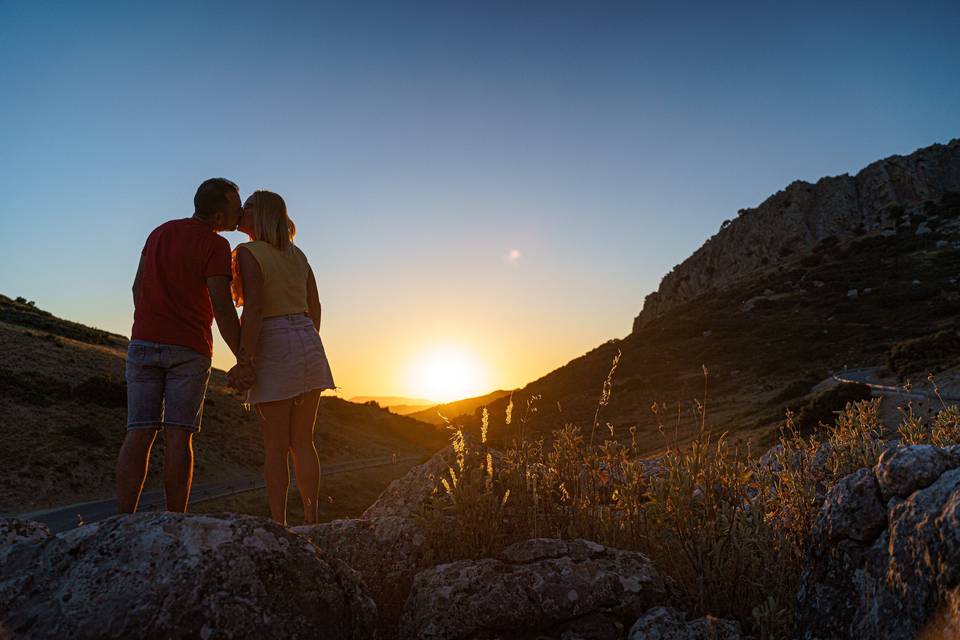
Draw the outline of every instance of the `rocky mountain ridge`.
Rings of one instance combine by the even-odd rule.
[[[662,314],[710,290],[723,289],[744,278],[804,255],[829,238],[841,241],[896,228],[898,219],[921,208],[927,201],[942,199],[947,192],[960,192],[960,138],[945,144],[937,144],[920,149],[907,156],[895,155],[872,163],[853,176],[847,174],[822,178],[814,184],[797,180],[755,208],[741,210],[735,219],[724,221],[719,231],[663,278],[657,291],[646,296],[642,311],[634,320],[633,333]]]

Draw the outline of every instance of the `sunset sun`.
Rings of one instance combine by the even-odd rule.
[[[409,382],[410,387],[415,393],[439,402],[447,402],[485,393],[488,375],[484,367],[476,355],[467,349],[455,346],[437,346],[424,351],[414,362],[411,368]]]

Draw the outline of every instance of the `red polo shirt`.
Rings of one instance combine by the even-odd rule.
[[[208,224],[192,218],[168,221],[155,229],[149,236],[142,252],[143,262],[140,285],[140,295],[135,301],[135,310],[132,338],[154,342],[188,347],[208,357],[212,357],[212,331],[213,313],[206,280],[210,276],[231,276],[231,254],[229,242],[214,232]]]

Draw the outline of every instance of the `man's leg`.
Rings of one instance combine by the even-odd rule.
[[[147,472],[150,451],[157,433],[155,429],[133,429],[128,430],[118,458],[117,469],[117,491],[118,513],[134,513],[137,508]]]
[[[126,363],[125,376],[127,384],[127,433],[117,461],[117,500],[119,513],[131,513],[136,512],[146,475],[151,448],[162,421],[165,372],[157,363],[157,344],[133,339],[129,345]]]
[[[192,445],[192,431],[168,426],[165,430],[165,450],[163,471],[166,501],[166,510],[173,512],[186,512],[192,480],[194,461]]]
[[[164,479],[167,511],[186,513],[192,481],[194,461],[192,445],[192,435],[199,431],[202,418],[204,398],[210,371],[210,359],[185,347],[164,345],[162,359],[166,367],[164,423],[165,438]]]

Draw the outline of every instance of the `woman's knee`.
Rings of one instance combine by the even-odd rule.
[[[290,444],[290,450],[297,454],[304,455],[302,454],[312,453],[316,456],[316,449],[312,435],[311,433],[308,437],[301,436],[292,438]]]
[[[269,458],[279,458],[284,457],[287,455],[289,447],[289,440],[284,438],[272,438],[270,439],[265,439],[264,444],[265,455]]]

